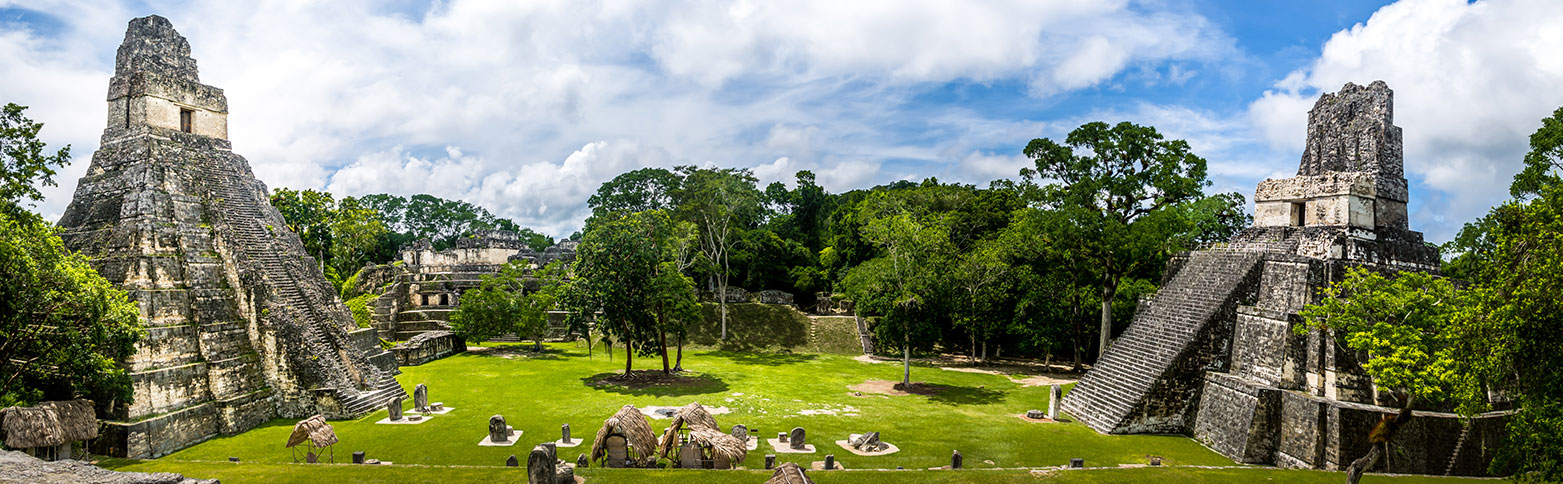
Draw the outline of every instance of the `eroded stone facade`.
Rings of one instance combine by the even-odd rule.
[[[1400,128],[1392,124],[1392,91],[1381,80],[1364,87],[1349,83],[1337,93],[1323,95],[1310,113],[1308,143],[1296,177],[1261,182],[1256,193],[1255,224],[1221,248],[1180,254],[1170,262],[1157,296],[1140,306],[1131,325],[1063,400],[1063,409],[1102,433],[1186,433],[1238,462],[1339,470],[1367,452],[1366,434],[1382,417],[1396,413],[1388,394],[1375,387],[1355,355],[1336,343],[1332,334],[1316,332],[1298,336],[1299,311],[1317,300],[1318,289],[1341,279],[1352,266],[1379,271],[1437,271],[1440,256],[1417,232],[1408,230]],[[1495,412],[1466,421],[1442,408],[1422,410],[1389,444],[1389,457],[1377,469],[1400,473],[1483,475],[1502,434],[1504,412]]]
[[[96,270],[135,299],[148,332],[124,364],[133,380],[134,402],[101,401],[97,412],[106,425],[95,452],[137,458],[157,457],[220,434],[240,433],[276,417],[305,417],[318,413],[340,418],[358,415],[403,392],[394,379],[395,357],[379,348],[372,330],[359,330],[296,235],[288,231],[280,214],[267,202],[267,190],[226,139],[227,102],[221,89],[200,83],[187,41],[161,16],[132,19],[116,59],[116,69],[108,93],[108,123],[100,145],[59,224],[66,246],[87,256]]]

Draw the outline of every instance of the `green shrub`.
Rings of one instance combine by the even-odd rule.
[[[372,311],[369,306],[378,299],[380,295],[370,294],[365,294],[347,300],[345,303],[351,312],[355,321],[360,328],[369,328],[370,326]]]

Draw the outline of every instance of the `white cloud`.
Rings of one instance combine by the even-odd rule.
[[[825,187],[838,191],[939,173],[978,150],[1028,140],[1044,122],[997,119],[953,105],[907,112],[909,100],[938,83],[1014,80],[1039,97],[1102,84],[1125,70],[1218,61],[1235,53],[1232,40],[1202,17],[1162,2],[929,1],[682,1],[656,4],[613,0],[509,2],[454,0],[397,12],[368,0],[325,2],[204,2],[156,6],[191,43],[203,82],[226,89],[232,142],[268,186],[441,194],[485,205],[499,214],[562,236],[581,221],[587,190],[626,167],[688,163],[753,167],[770,179],[791,181],[793,170],[813,169]],[[103,126],[103,95],[126,20],[150,13],[145,7],[62,2],[19,5],[0,0],[0,6],[36,10],[62,27],[43,34],[0,20],[0,92],[12,100],[32,104],[34,118],[50,123],[44,136],[53,144],[73,143],[77,160],[39,209],[49,216],[62,212]],[[923,119],[940,134],[907,140],[906,119]],[[426,155],[445,146],[461,146],[461,155]],[[1188,70],[1168,70],[1169,82],[1183,83]]]
[[[1307,112],[1320,92],[1334,92],[1347,82],[1365,83],[1383,79],[1395,92],[1395,123],[1404,129],[1406,176],[1446,195],[1428,194],[1420,203],[1422,208],[1412,215],[1413,228],[1426,231],[1431,240],[1447,240],[1462,224],[1483,214],[1491,205],[1505,198],[1512,175],[1520,170],[1522,154],[1529,149],[1527,137],[1563,100],[1563,56],[1563,9],[1552,0],[1487,0],[1470,3],[1459,0],[1406,0],[1381,8],[1366,22],[1336,33],[1323,47],[1322,54],[1311,66],[1293,73],[1252,104],[1249,112],[1274,147],[1301,151]]]

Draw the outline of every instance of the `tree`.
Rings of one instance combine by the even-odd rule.
[[[987,361],[987,343],[1010,317],[1004,314],[1007,308],[1012,309],[1009,283],[1014,281],[1016,267],[1010,264],[1006,243],[1011,241],[996,239],[982,242],[973,250],[965,252],[958,257],[949,275],[959,291],[959,299],[965,303],[957,305],[955,320],[956,325],[965,329],[972,340],[972,357],[973,361]],[[982,350],[978,360],[977,345],[980,341]]]
[[[309,253],[315,256],[322,267],[326,266],[330,260],[330,251],[332,244],[332,224],[335,214],[335,201],[331,193],[309,189],[299,191],[280,187],[274,189],[270,197],[270,202],[282,215],[289,230],[298,235]]]
[[[1485,385],[1479,372],[1469,371],[1470,365],[1464,363],[1461,323],[1468,319],[1472,306],[1470,293],[1459,291],[1451,281],[1420,272],[1405,272],[1389,277],[1354,266],[1342,280],[1332,284],[1322,291],[1320,301],[1300,311],[1305,323],[1296,327],[1297,332],[1326,331],[1342,346],[1356,352],[1360,365],[1378,389],[1390,391],[1401,409],[1397,416],[1387,417],[1367,436],[1373,448],[1367,455],[1353,461],[1347,471],[1349,483],[1355,484],[1363,472],[1373,467],[1386,451],[1385,445],[1412,416],[1412,407],[1417,402],[1458,403],[1460,412],[1469,415],[1486,403]]]
[[[577,319],[597,314],[597,329],[610,341],[616,340],[624,344],[626,349],[625,375],[630,374],[637,343],[643,356],[657,355],[654,345],[663,335],[658,331],[654,299],[658,267],[664,262],[657,241],[659,232],[670,224],[664,212],[647,211],[599,221],[589,228],[578,246],[574,270],[575,279],[568,285],[571,293],[564,298]]]
[[[0,407],[34,404],[39,401],[90,397],[108,406],[133,400],[130,376],[118,363],[134,354],[134,344],[145,334],[135,305],[125,294],[95,272],[84,257],[65,248],[52,225],[20,206],[23,201],[40,199],[36,184],[52,185],[53,168],[68,163],[68,147],[44,156],[45,145],[36,137],[43,126],[22,116],[22,107],[9,103],[0,117],[0,271],[7,279],[0,287]]]
[[[387,235],[389,231],[376,212],[352,197],[346,197],[337,206],[330,223],[332,242],[330,250],[331,262],[339,274],[352,274],[371,258],[381,239]]]
[[[684,180],[675,195],[684,219],[694,222],[700,230],[700,247],[709,264],[716,287],[721,317],[721,340],[725,341],[727,333],[727,294],[730,274],[729,255],[736,230],[754,220],[760,208],[761,194],[755,187],[756,180],[747,169],[698,168],[691,166],[683,166],[676,169]]]
[[[609,216],[611,214],[629,214],[652,210],[669,210],[673,208],[673,195],[678,189],[682,180],[679,175],[662,168],[642,168],[623,173],[600,185],[598,189],[588,200],[588,205],[592,210],[592,214],[586,225],[591,225],[591,221]]]
[[[941,269],[951,253],[948,234],[942,225],[914,216],[892,198],[878,193],[863,209],[877,213],[864,228],[864,238],[881,249],[881,255],[852,269],[842,283],[860,309],[881,314],[882,318],[875,328],[881,342],[891,348],[899,347],[903,353],[903,386],[910,386],[910,353],[913,346],[923,346],[933,339],[937,330],[929,314],[938,301]]]
[[[1558,173],[1563,145],[1563,108],[1559,109],[1530,137],[1531,151],[1524,157],[1525,169],[1516,175],[1510,191],[1516,198],[1493,209],[1484,217],[1466,225],[1444,251],[1454,257],[1444,264],[1444,273],[1476,283],[1467,289],[1477,305],[1460,329],[1465,333],[1456,339],[1466,345],[1460,362],[1487,378],[1487,382],[1513,402],[1518,411],[1509,419],[1504,443],[1488,469],[1495,474],[1513,474],[1518,480],[1544,482],[1563,481],[1563,386],[1556,383],[1563,379],[1563,330],[1563,298],[1555,288],[1563,284],[1563,180]]]
[[[523,261],[505,264],[498,273],[482,277],[479,287],[465,291],[461,298],[461,303],[451,315],[452,330],[468,341],[484,341],[509,333],[532,339],[536,350],[541,351],[542,337],[547,328],[548,312],[556,307],[562,276],[562,264],[557,261],[537,270],[534,274]]]
[[[44,124],[27,119],[23,113],[27,107],[8,102],[0,111],[0,199],[17,204],[24,200],[37,201],[43,196],[35,185],[54,186],[55,168],[69,163],[70,145],[65,146],[52,154],[45,154],[46,145],[37,136]]]
[[[1071,132],[1062,145],[1048,139],[1034,139],[1025,147],[1024,154],[1035,161],[1035,169],[1023,169],[1021,173],[1034,199],[1070,217],[1089,243],[1081,247],[1078,256],[1089,260],[1098,268],[1101,308],[1101,352],[1105,352],[1112,334],[1113,300],[1122,279],[1148,261],[1163,261],[1167,253],[1177,249],[1173,235],[1188,232],[1188,218],[1182,213],[1187,203],[1203,197],[1202,188],[1208,185],[1205,160],[1193,154],[1184,140],[1166,140],[1153,128],[1124,122],[1114,126],[1092,121]],[[1057,180],[1057,184],[1041,186],[1042,180]]]

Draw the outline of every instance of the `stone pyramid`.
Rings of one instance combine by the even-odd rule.
[[[109,83],[107,125],[91,163],[60,223],[64,244],[88,257],[97,271],[136,299],[148,332],[125,365],[134,380],[134,402],[99,402],[99,412],[107,427],[96,445],[99,453],[136,458],[157,457],[217,435],[242,432],[275,418],[300,418],[319,413],[334,419],[361,415],[405,394],[395,380],[395,357],[381,349],[373,329],[359,329],[299,240],[268,201],[266,186],[255,178],[246,159],[232,152],[226,129],[227,104],[223,90],[200,83],[188,43],[164,17],[151,16],[132,20],[116,58],[115,74]]]
[[[1400,127],[1393,125],[1393,92],[1380,80],[1365,86],[1347,83],[1339,92],[1323,94],[1309,114],[1307,145],[1295,177],[1262,181],[1255,192],[1255,222],[1223,247],[1178,254],[1169,261],[1161,289],[1138,309],[1131,324],[1062,400],[1062,410],[1101,433],[1185,433],[1238,462],[1338,470],[1366,452],[1366,435],[1382,416],[1398,410],[1381,406],[1386,398],[1363,369],[1357,355],[1317,331],[1298,336],[1299,312],[1318,299],[1318,289],[1341,279],[1351,266],[1384,272],[1438,270],[1439,254],[1408,226]],[[1392,456],[1380,470],[1399,473],[1483,475],[1502,434],[1502,414],[1486,414],[1468,421],[1446,409],[1428,408],[1387,445]]]

